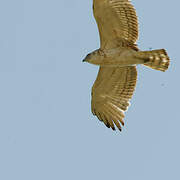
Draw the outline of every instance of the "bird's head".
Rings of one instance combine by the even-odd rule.
[[[98,60],[102,59],[101,58],[99,53],[98,50],[97,50],[93,51],[93,52],[88,54],[83,60],[83,62],[87,62],[93,64],[98,65]]]
[[[89,53],[83,60],[83,62],[90,62],[90,61],[92,58],[92,53]]]

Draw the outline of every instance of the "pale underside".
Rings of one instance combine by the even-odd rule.
[[[110,67],[100,66],[99,72],[96,80],[93,86],[92,91],[92,113],[97,116],[100,120],[104,122],[107,127],[111,127],[114,131],[115,127],[114,124],[121,130],[120,122],[124,126],[124,113],[129,105],[129,101],[133,94],[135,88],[137,76],[136,66],[118,67]],[[133,6],[130,4],[129,0],[94,0],[93,3],[94,16],[97,22],[98,27],[100,36],[101,46],[101,50],[106,49],[110,49],[120,47],[129,47],[136,48],[135,44],[138,37],[138,25],[136,13]]]

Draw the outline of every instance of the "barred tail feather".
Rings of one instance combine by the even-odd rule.
[[[160,50],[144,51],[137,52],[139,57],[147,60],[147,63],[143,64],[146,66],[153,69],[163,71],[163,72],[167,70],[169,66],[170,62],[170,60],[165,50],[163,49],[158,49]]]

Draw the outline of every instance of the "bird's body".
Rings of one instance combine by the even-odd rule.
[[[115,124],[121,131],[121,127],[120,123],[124,126],[124,113],[127,109],[129,105],[129,101],[133,94],[135,88],[137,76],[136,65],[138,64],[142,64],[156,70],[164,71],[168,69],[169,63],[169,59],[167,54],[165,50],[163,49],[147,51],[140,51],[137,46],[136,43],[138,36],[138,23],[136,13],[134,8],[131,4],[129,0],[93,0],[93,8],[94,16],[96,20],[98,26],[100,37],[101,45],[100,49],[96,50],[85,57],[84,61],[100,66],[99,72],[96,80],[92,88],[92,113],[97,116],[100,121],[103,121],[106,126],[111,128],[115,131]]]

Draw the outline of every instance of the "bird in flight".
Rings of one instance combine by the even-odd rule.
[[[115,130],[115,126],[121,131],[124,124],[124,113],[130,104],[129,103],[135,89],[137,77],[136,65],[141,64],[153,69],[165,72],[168,68],[170,60],[165,50],[163,49],[144,51],[139,50],[136,42],[138,38],[138,22],[135,10],[130,0],[93,0],[93,13],[96,20],[99,31],[100,39],[100,48],[87,55],[83,61],[99,66],[99,70],[98,75],[92,89],[92,94],[91,109],[93,114],[109,128]]]

